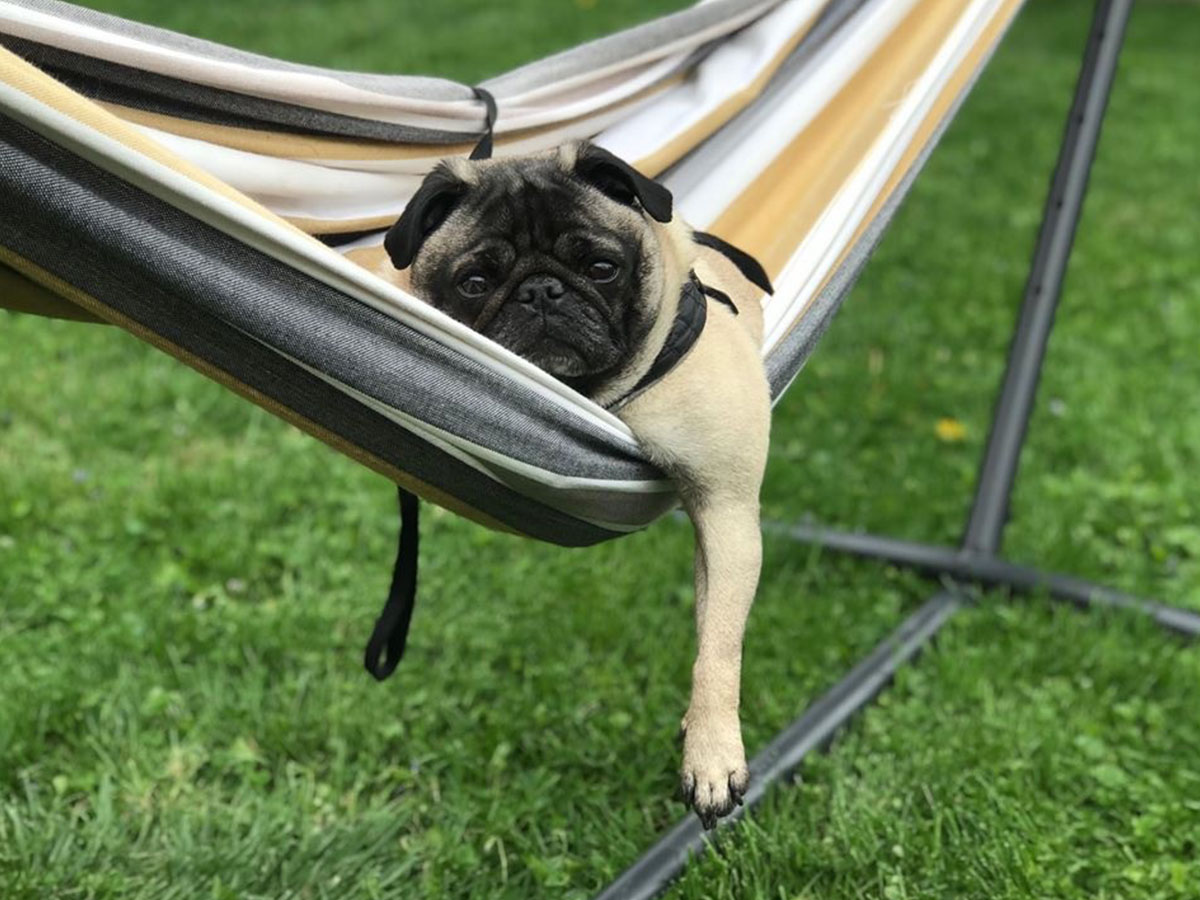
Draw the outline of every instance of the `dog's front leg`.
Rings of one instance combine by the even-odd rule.
[[[696,529],[695,587],[698,648],[693,667],[691,699],[683,722],[684,742],[681,787],[685,801],[696,811],[706,828],[713,828],[718,817],[728,814],[741,799],[749,780],[741,734],[739,712],[742,648],[746,621],[755,594],[761,565],[761,538],[757,500],[700,498],[684,503]]]

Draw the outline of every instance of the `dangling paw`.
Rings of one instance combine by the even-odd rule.
[[[719,818],[728,815],[742,800],[749,784],[749,773],[746,763],[737,714],[696,716],[690,711],[681,724],[684,748],[680,790],[683,802],[694,810],[706,829],[712,829]]]

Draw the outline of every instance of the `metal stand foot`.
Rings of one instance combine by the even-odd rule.
[[[914,570],[939,580],[973,584],[988,588],[1007,588],[1020,593],[1043,591],[1053,599],[1071,603],[1081,608],[1104,607],[1124,609],[1150,616],[1163,627],[1190,638],[1200,637],[1200,612],[1166,605],[1126,593],[1067,574],[1049,572],[1009,562],[994,555],[964,548],[934,545],[862,533],[844,532],[810,525],[765,522],[763,531],[838,552],[875,559]]]

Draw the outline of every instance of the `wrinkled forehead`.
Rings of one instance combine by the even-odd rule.
[[[507,242],[519,255],[533,251],[553,253],[564,235],[583,239],[597,246],[615,250],[614,244],[626,247],[640,243],[647,224],[640,214],[612,201],[568,172],[556,158],[535,157],[514,161],[498,161],[472,170],[469,191],[440,230],[444,235],[435,234],[436,256],[443,258],[464,255],[485,239]]]
[[[466,195],[462,210],[490,231],[510,241],[518,251],[534,249],[549,250],[560,235],[567,232],[621,230],[623,218],[602,195],[581,182],[552,161],[534,158],[515,165],[488,167],[479,172],[477,181]]]
[[[492,169],[468,192],[464,206],[474,217],[520,246],[546,247],[563,230],[585,227],[591,219],[582,189],[560,173],[544,167],[522,167],[518,168]]]

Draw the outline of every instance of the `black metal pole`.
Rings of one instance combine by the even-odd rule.
[[[1009,352],[1008,364],[992,427],[963,544],[973,550],[994,553],[1000,546],[1014,480],[1049,336],[1075,234],[1132,0],[1098,0],[1077,86],[1046,205],[1016,330]]]
[[[959,607],[961,602],[952,594],[944,591],[926,602],[836,684],[750,761],[751,781],[742,808],[722,822],[715,833],[706,834],[697,816],[690,813],[659,839],[645,854],[597,896],[595,900],[650,900],[683,870],[692,855],[703,851],[711,841],[718,839],[729,826],[763,798],[768,788],[793,771],[808,754],[827,745],[838,731],[883,689],[901,666],[908,662],[937,632]]]
[[[991,588],[1007,588],[1024,593],[1044,590],[1050,597],[1085,609],[1099,607],[1120,608],[1149,616],[1160,626],[1189,638],[1200,638],[1200,612],[1166,605],[1110,588],[1072,575],[1045,571],[1012,563],[988,553],[941,545],[934,545],[863,533],[838,531],[810,525],[764,522],[764,533],[784,536],[793,540],[859,556],[881,560],[935,577],[945,577],[957,582],[968,582]]]

